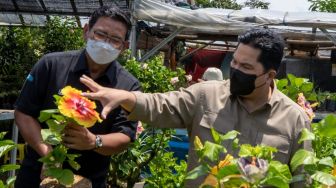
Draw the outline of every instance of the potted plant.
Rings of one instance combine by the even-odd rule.
[[[206,141],[204,143],[197,137],[195,138],[194,143],[200,163],[200,165],[188,173],[187,179],[194,179],[206,174],[206,178],[200,187],[205,188],[216,187],[214,188],[229,187],[245,187],[245,188],[266,186],[281,187],[287,187],[292,180],[292,176],[288,166],[277,161],[273,160],[273,153],[277,152],[277,149],[271,147],[262,145],[252,146],[247,144],[239,145],[237,137],[239,133],[236,131],[231,131],[224,135],[220,134],[212,128],[211,131],[214,142]],[[235,158],[229,154],[228,155],[226,148],[221,144],[227,140],[232,140],[233,147],[239,150],[238,158]],[[217,165],[210,166],[213,162]],[[223,155],[224,159],[219,158]]]
[[[71,170],[62,168],[62,164],[66,162],[74,169],[78,170],[81,166],[74,160],[80,155],[76,154],[69,154],[68,149],[62,142],[62,133],[65,127],[70,124],[73,124],[77,126],[91,127],[97,122],[103,121],[99,118],[99,114],[95,111],[96,106],[95,103],[82,96],[80,91],[70,86],[67,86],[61,90],[62,96],[54,95],[56,106],[57,104],[57,109],[50,109],[41,111],[39,118],[38,118],[40,122],[44,122],[48,125],[49,129],[42,129],[41,132],[43,140],[48,144],[54,146],[53,150],[47,155],[38,160],[43,163],[45,179],[41,182],[41,187],[46,187],[55,186],[55,184],[60,187],[65,186],[88,188],[92,186],[90,181],[82,177],[75,176]],[[85,108],[77,108],[77,106],[85,106]]]

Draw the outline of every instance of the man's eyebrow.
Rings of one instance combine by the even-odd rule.
[[[241,62],[240,64],[244,65],[247,66],[245,65],[252,66],[252,64],[248,62]]]

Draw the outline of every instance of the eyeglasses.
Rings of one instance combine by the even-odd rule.
[[[103,41],[108,43],[110,44],[115,48],[119,49],[123,47],[124,43],[124,41],[120,38],[116,36],[111,36],[109,35],[105,32],[99,30],[95,30],[94,32],[93,30],[94,35],[94,39],[97,40]]]

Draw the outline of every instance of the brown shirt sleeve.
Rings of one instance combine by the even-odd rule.
[[[178,91],[169,92],[165,93],[155,93],[153,94],[137,92],[133,92],[135,95],[137,100],[133,111],[129,114],[128,118],[131,120],[139,120],[151,124],[151,126],[159,128],[191,128],[191,126],[196,109],[200,107],[200,91],[201,89],[198,83],[187,88],[182,88]]]

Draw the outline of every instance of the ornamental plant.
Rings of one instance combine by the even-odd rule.
[[[206,174],[206,179],[200,187],[214,187],[218,188],[225,187],[255,187],[270,186],[283,188],[288,187],[292,177],[288,166],[277,161],[273,160],[273,154],[278,151],[275,148],[263,145],[252,146],[247,144],[239,145],[237,137],[239,133],[236,131],[231,131],[224,135],[220,134],[212,128],[211,131],[214,142],[206,141],[204,143],[196,136],[194,141],[195,149],[199,158],[200,165],[188,173],[187,179],[195,179]],[[233,148],[239,149],[238,158],[235,158],[229,154],[228,154],[226,149],[223,145],[223,141],[231,140],[233,144]],[[211,166],[208,164],[216,164],[215,166]],[[220,159],[224,156],[223,160]]]
[[[56,105],[57,109],[44,110],[40,112],[39,120],[41,123],[45,122],[49,128],[47,129],[42,129],[41,132],[44,142],[53,146],[54,146],[53,150],[47,155],[38,160],[43,163],[45,167],[45,175],[55,178],[63,185],[71,185],[74,181],[74,173],[69,169],[63,169],[62,165],[65,161],[74,169],[78,170],[81,166],[74,160],[80,155],[76,154],[70,154],[66,151],[69,149],[62,144],[62,133],[65,127],[70,124],[74,124],[79,126],[83,126],[88,128],[92,126],[97,122],[101,122],[99,115],[95,110],[96,104],[81,95],[82,92],[70,86],[67,86],[61,90],[61,95],[54,95]]]
[[[307,79],[305,78],[301,78],[297,77],[292,74],[287,74],[287,78],[276,80],[276,84],[278,89],[294,101],[296,101],[298,97],[299,93],[303,93],[303,95],[308,99],[306,100],[311,101],[315,102],[318,100],[316,92],[314,90],[314,84]]]
[[[311,130],[305,129],[302,130],[301,135],[299,142],[300,143],[307,140],[312,142],[312,147],[313,151],[309,151],[302,149],[296,152],[292,158],[290,165],[292,171],[296,171],[299,167],[303,168],[300,170],[302,173],[293,177],[293,181],[305,181],[308,186],[316,188],[323,186],[336,186],[336,164],[335,166],[336,158],[336,116],[332,115],[329,115],[317,123],[312,123]],[[315,115],[312,109],[314,104],[310,105],[309,101],[305,97],[305,93],[297,93],[297,100],[295,100],[301,107],[312,121]],[[298,79],[302,80],[304,78],[295,78],[289,75],[292,80]],[[324,101],[320,97],[319,101]],[[300,83],[302,81],[296,81]],[[278,82],[278,84],[282,84]]]
[[[300,142],[307,140],[312,141],[313,151],[301,150],[297,151],[293,157],[291,163],[291,169],[294,170],[301,166],[303,167],[303,175],[299,175],[297,178],[305,181],[310,184],[310,186],[315,188],[323,186],[336,186],[336,144],[336,116],[332,115],[328,115],[323,119],[320,122],[312,124],[312,133],[310,130],[306,129],[303,130]]]
[[[1,159],[3,157],[13,149],[17,146],[12,140],[4,139],[6,132],[0,132],[0,155]],[[20,165],[12,164],[5,164],[0,166],[0,174],[3,178],[4,177],[6,172],[13,170],[19,169],[20,167]],[[16,177],[15,176],[7,179],[5,181],[1,180],[0,181],[0,187],[3,188],[8,188],[13,187]]]

